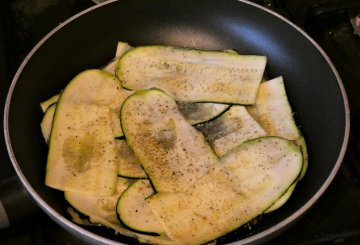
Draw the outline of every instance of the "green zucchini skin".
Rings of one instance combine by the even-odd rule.
[[[148,179],[140,179],[136,181],[123,192],[118,201],[116,209],[117,211],[117,215],[122,224],[131,230],[145,234],[151,235],[155,235],[164,234],[164,231],[157,219],[152,212],[146,201],[146,197],[147,198],[155,193],[153,187]]]
[[[196,130],[183,116],[180,112],[174,99],[157,89],[139,91],[130,96],[125,100],[121,109],[121,121],[123,130],[128,143],[151,181],[157,192],[177,192],[185,190],[194,183],[200,177],[208,171],[213,165],[218,163],[218,159],[216,155],[201,133]]]
[[[198,180],[194,186],[181,193],[157,193],[148,199],[149,205],[161,223],[169,237],[179,244],[204,244],[210,241],[228,233],[255,218],[269,208],[294,182],[300,174],[302,163],[302,155],[298,146],[291,141],[276,137],[264,137],[245,142],[221,158],[220,163]]]
[[[211,102],[249,105],[254,103],[259,85],[265,69],[266,61],[266,56],[244,55],[240,55],[236,53],[219,51],[208,51],[174,47],[168,46],[143,46],[134,48],[127,52],[119,61],[116,71],[116,76],[121,80],[123,87],[133,90],[142,90],[156,87],[164,91],[179,101],[194,102]]]

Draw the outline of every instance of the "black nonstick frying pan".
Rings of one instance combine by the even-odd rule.
[[[61,24],[41,41],[24,60],[14,78],[8,94],[4,116],[4,130],[8,151],[16,172],[26,189],[38,204],[50,217],[67,230],[91,243],[99,243],[103,244],[115,242],[130,243],[135,241],[98,229],[87,230],[74,224],[66,218],[66,204],[62,193],[45,186],[44,181],[47,152],[48,148],[41,135],[40,124],[43,115],[40,109],[39,104],[65,87],[71,78],[85,69],[101,67],[113,57],[117,41],[125,41],[133,45],[163,44],[214,50],[234,49],[243,54],[259,54],[268,56],[267,71],[268,77],[284,76],[287,92],[298,122],[308,144],[309,160],[309,167],[305,178],[300,182],[291,198],[285,206],[275,212],[263,216],[250,232],[245,229],[239,229],[220,239],[219,243],[257,243],[264,242],[282,231],[303,215],[320,197],[332,181],[342,161],[345,152],[349,134],[349,112],[346,94],[338,74],[329,59],[316,43],[297,27],[282,17],[250,2],[231,0],[121,0],[108,2],[89,9]]]

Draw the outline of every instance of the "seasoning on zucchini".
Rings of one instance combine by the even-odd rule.
[[[144,46],[131,49],[120,58],[116,71],[116,75],[121,80],[123,87],[133,90],[140,90],[154,88],[159,88],[179,101],[194,102],[210,102],[243,104],[247,105],[254,103],[260,82],[262,78],[267,60],[265,56],[247,55],[241,55],[232,52],[214,51],[206,51],[166,46]]]
[[[152,183],[157,192],[176,192],[183,191],[193,184],[214,165],[218,163],[218,158],[201,133],[196,130],[192,125],[188,123],[179,110],[175,100],[161,91],[153,89],[149,90],[139,91],[128,97],[124,102],[121,111],[121,122],[125,136],[129,145],[133,150],[136,156]]]
[[[160,221],[169,237],[173,239],[177,244],[204,244],[225,234],[241,226],[262,213],[274,203],[295,181],[300,173],[302,164],[302,156],[299,147],[291,141],[276,137],[266,137],[247,141],[221,158],[221,164],[215,166],[205,175],[200,178],[194,185],[184,192],[172,193],[158,193],[148,198],[148,202],[155,215]]]
[[[45,184],[49,186],[60,190],[87,193],[97,195],[110,195],[114,193],[116,185],[118,162],[117,149],[115,143],[115,136],[119,135],[122,131],[120,126],[119,113],[120,108],[123,101],[130,93],[122,88],[117,78],[106,72],[99,70],[89,70],[81,73],[71,80],[62,93],[57,104],[54,117],[50,140],[46,172]]]

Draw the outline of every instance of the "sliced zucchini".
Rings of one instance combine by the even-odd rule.
[[[230,105],[228,104],[212,103],[188,103],[190,102],[177,101],[177,104],[181,112],[188,121],[189,123],[193,125],[205,122],[210,120],[216,117],[222,113],[230,107]]]
[[[132,48],[128,43],[119,41],[117,45],[116,51],[115,58],[104,67],[103,70],[108,72],[112,74],[115,74],[116,67],[119,59],[125,52]]]
[[[41,103],[40,104],[41,108],[43,112],[47,112],[46,111],[48,108],[49,107],[53,104],[57,103],[58,100],[60,96],[60,94],[58,94],[51,97],[51,98]]]
[[[159,220],[168,236],[178,244],[203,244],[219,237],[235,229],[264,212],[268,208],[282,195],[297,178],[301,170],[302,162],[302,157],[299,147],[291,141],[276,137],[265,137],[246,142],[241,145],[221,158],[221,164],[217,165],[186,191],[181,193],[157,193],[147,199],[151,209]]]
[[[117,78],[109,73],[99,70],[89,70],[81,73],[74,78],[66,87],[58,101],[55,112],[50,140],[46,172],[45,184],[50,187],[65,191],[69,191],[93,194],[96,195],[112,195],[115,190],[117,175],[117,171],[119,163],[118,152],[115,143],[115,136],[119,135],[121,131],[119,113],[121,105],[124,100],[130,93],[122,88]]]
[[[251,117],[247,111],[244,106],[234,105],[227,111],[219,117],[211,121],[201,124],[199,124],[195,127],[202,132],[207,140],[213,148],[217,155],[220,157],[222,156],[232,149],[244,142],[248,140],[268,135],[267,134],[264,129]]]
[[[161,91],[153,89],[149,90],[139,91],[127,98],[124,102],[121,111],[121,122],[125,136],[129,145],[150,179],[157,192],[179,192],[185,190],[194,183],[197,179],[208,171],[213,165],[218,163],[218,159],[210,146],[206,141],[202,134],[189,124],[180,112],[174,99],[170,97]]]
[[[131,229],[143,233],[158,234],[165,233],[162,227],[155,217],[147,203],[146,198],[154,194],[154,191],[149,180],[147,179],[140,179],[133,183],[120,197],[117,206],[117,213],[119,218],[123,224]]]
[[[303,157],[304,160],[302,169],[301,173],[299,177],[299,181],[300,180],[305,176],[308,166],[308,154],[306,142],[304,138],[304,137],[301,136],[295,140],[296,144],[300,146],[302,151]]]
[[[285,88],[283,77],[280,77],[261,83],[255,104],[252,106],[247,107],[248,111],[259,123],[267,132],[269,135],[282,137],[289,140],[293,140],[301,147],[303,156],[303,163],[302,172],[299,178],[300,180],[304,176],[308,165],[308,161],[306,145],[305,141],[300,132],[296,124],[293,116],[293,112],[289,103]],[[290,191],[273,206],[277,208],[276,209],[283,205],[290,197],[293,191]],[[275,208],[267,211],[275,210]]]
[[[74,209],[68,208],[68,212],[71,216],[74,222],[81,225],[103,225],[110,228],[123,235],[135,238],[142,243],[168,245],[166,244],[173,245],[174,243],[164,234],[156,236],[141,234],[130,230],[125,227],[119,222],[116,211],[116,207],[118,200],[121,195],[134,181],[133,179],[129,179],[118,177],[117,188],[114,195],[105,197],[82,194],[82,193],[65,192],[64,194],[65,198]],[[82,219],[78,213],[78,212],[89,217],[89,219]]]
[[[271,80],[261,83],[256,100],[254,105],[247,107],[248,111],[253,118],[261,125],[270,136],[276,136],[285,138],[289,140],[294,140],[300,137],[300,133],[293,117],[293,113],[288,100],[285,89],[283,77],[280,76]]]
[[[117,177],[116,190],[114,194],[109,196],[101,196],[91,195],[66,191],[64,192],[64,196],[67,202],[74,208],[82,214],[89,217],[90,222],[95,223],[101,223],[101,220],[105,219],[113,223],[117,223],[116,205],[120,196],[133,182],[133,180],[120,177]]]
[[[53,118],[55,112],[56,106],[56,104],[52,104],[45,112],[45,113],[40,125],[41,127],[42,134],[47,144],[49,143],[49,141],[51,133]]]
[[[132,178],[147,178],[147,176],[140,164],[136,158],[133,151],[129,146],[126,141],[127,140],[116,140],[116,141],[118,148],[119,164],[118,171],[118,175],[123,177]]]
[[[138,90],[149,89],[155,87],[164,91],[179,101],[194,102],[210,102],[243,104],[252,104],[255,102],[257,91],[265,69],[266,61],[266,56],[244,55],[240,55],[236,53],[217,51],[205,51],[167,46],[142,46],[130,50],[120,59],[116,70],[116,74],[121,81],[124,87],[133,90]]]
[[[276,210],[282,206],[288,201],[292,194],[297,184],[297,180],[296,182],[292,184],[280,198],[263,213],[268,213],[272,212]]]

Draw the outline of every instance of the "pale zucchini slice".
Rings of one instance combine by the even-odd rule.
[[[189,123],[193,125],[206,122],[216,117],[228,109],[230,106],[229,104],[213,103],[188,103],[190,102],[177,101],[177,104],[181,112],[188,121]]]
[[[47,112],[45,111],[52,105],[56,103],[57,103],[58,100],[60,96],[60,94],[59,94],[52,96],[52,97],[45,101],[41,103],[40,102],[40,106],[43,112]]]
[[[137,92],[126,99],[121,110],[121,122],[125,136],[129,145],[150,179],[157,192],[178,192],[186,190],[190,186],[200,177],[204,174],[214,165],[218,163],[218,159],[216,155],[201,133],[188,123],[179,110],[175,100],[159,90],[146,90]]]
[[[102,68],[103,70],[112,74],[115,74],[115,72],[119,58],[127,51],[132,48],[129,44],[125,42],[119,41],[117,45],[116,51],[115,58],[110,62],[103,68]]]
[[[99,70],[89,70],[81,73],[74,78],[66,87],[58,101],[54,117],[50,141],[46,173],[45,184],[50,187],[65,191],[69,191],[93,194],[96,195],[111,195],[115,190],[119,160],[114,138],[120,133],[121,129],[120,124],[119,113],[121,105],[130,92],[122,88],[117,78],[106,72]]]
[[[280,198],[263,213],[268,213],[272,212],[276,210],[282,206],[288,201],[292,194],[297,184],[297,180],[296,182],[292,184]]]
[[[123,224],[131,229],[142,233],[159,234],[165,233],[162,227],[148,205],[146,198],[154,194],[155,193],[148,179],[140,179],[133,183],[120,197],[117,206],[117,213],[119,218]]]
[[[295,143],[300,146],[302,151],[303,157],[304,160],[302,169],[301,173],[299,177],[299,181],[300,180],[305,176],[308,166],[308,154],[306,142],[304,138],[302,136],[295,140]]]
[[[126,141],[127,140],[116,140],[116,141],[118,148],[119,164],[118,171],[118,175],[123,177],[132,178],[147,178],[147,176],[140,164],[136,158],[133,151],[129,146]]]
[[[55,114],[56,104],[52,104],[50,107],[49,106],[45,112],[45,113],[40,125],[41,127],[42,134],[44,138],[46,143],[48,144],[50,139],[51,132],[53,120],[54,112]]]
[[[306,145],[305,141],[300,132],[296,124],[293,116],[293,112],[289,103],[284,83],[284,78],[281,76],[271,80],[261,83],[255,103],[253,106],[248,106],[247,109],[250,114],[265,130],[270,136],[276,136],[285,138],[289,140],[293,140],[301,147],[303,155],[303,163],[302,172],[299,178],[300,180],[304,176],[308,165],[308,161]],[[281,206],[290,198],[292,191],[289,191],[287,195],[277,202],[273,206],[278,208]],[[272,210],[271,208],[268,212]]]
[[[300,137],[300,133],[293,117],[293,113],[288,100],[285,88],[283,77],[280,76],[271,80],[261,83],[256,100],[254,105],[247,107],[248,111],[253,118],[261,125],[270,136],[276,136],[285,138],[289,140],[294,140]]]
[[[98,196],[69,192],[64,192],[65,198],[74,209],[82,214],[87,216],[90,219],[82,219],[77,212],[76,212],[69,207],[68,212],[71,216],[74,222],[81,225],[102,225],[112,229],[120,234],[130,237],[136,238],[140,243],[170,245],[175,244],[164,233],[159,236],[154,236],[142,234],[132,231],[122,225],[118,219],[116,209],[118,200],[121,195],[134,181],[133,179],[129,179],[118,177],[116,192],[110,196]]]
[[[155,215],[160,221],[167,234],[178,244],[203,244],[219,237],[241,226],[262,213],[274,203],[289,187],[298,178],[302,164],[302,157],[299,147],[291,141],[276,137],[265,137],[246,142],[221,158],[221,164],[216,166],[205,175],[200,178],[197,183],[185,192],[181,193],[158,193],[147,199],[149,204]]]
[[[224,155],[229,151],[242,143],[251,139],[262,137],[267,135],[264,129],[251,117],[247,111],[244,106],[234,105],[227,111],[223,114],[217,118],[211,121],[202,124],[198,124],[196,128],[201,131],[216,153],[220,157]]]
[[[80,193],[65,191],[64,196],[68,203],[79,212],[84,215],[88,216],[91,223],[101,223],[101,220],[107,220],[113,223],[118,223],[117,215],[116,211],[116,207],[118,200],[121,195],[133,182],[133,180],[120,177],[118,177],[116,184],[116,189],[114,194],[109,196],[99,196]]]
[[[266,61],[266,56],[244,55],[220,51],[205,51],[167,46],[143,46],[132,49],[122,56],[118,63],[116,74],[121,81],[124,87],[133,90],[139,90],[148,89],[156,87],[164,91],[179,101],[194,102],[210,102],[225,103],[244,104],[249,105],[255,102],[257,92],[265,69]]]

